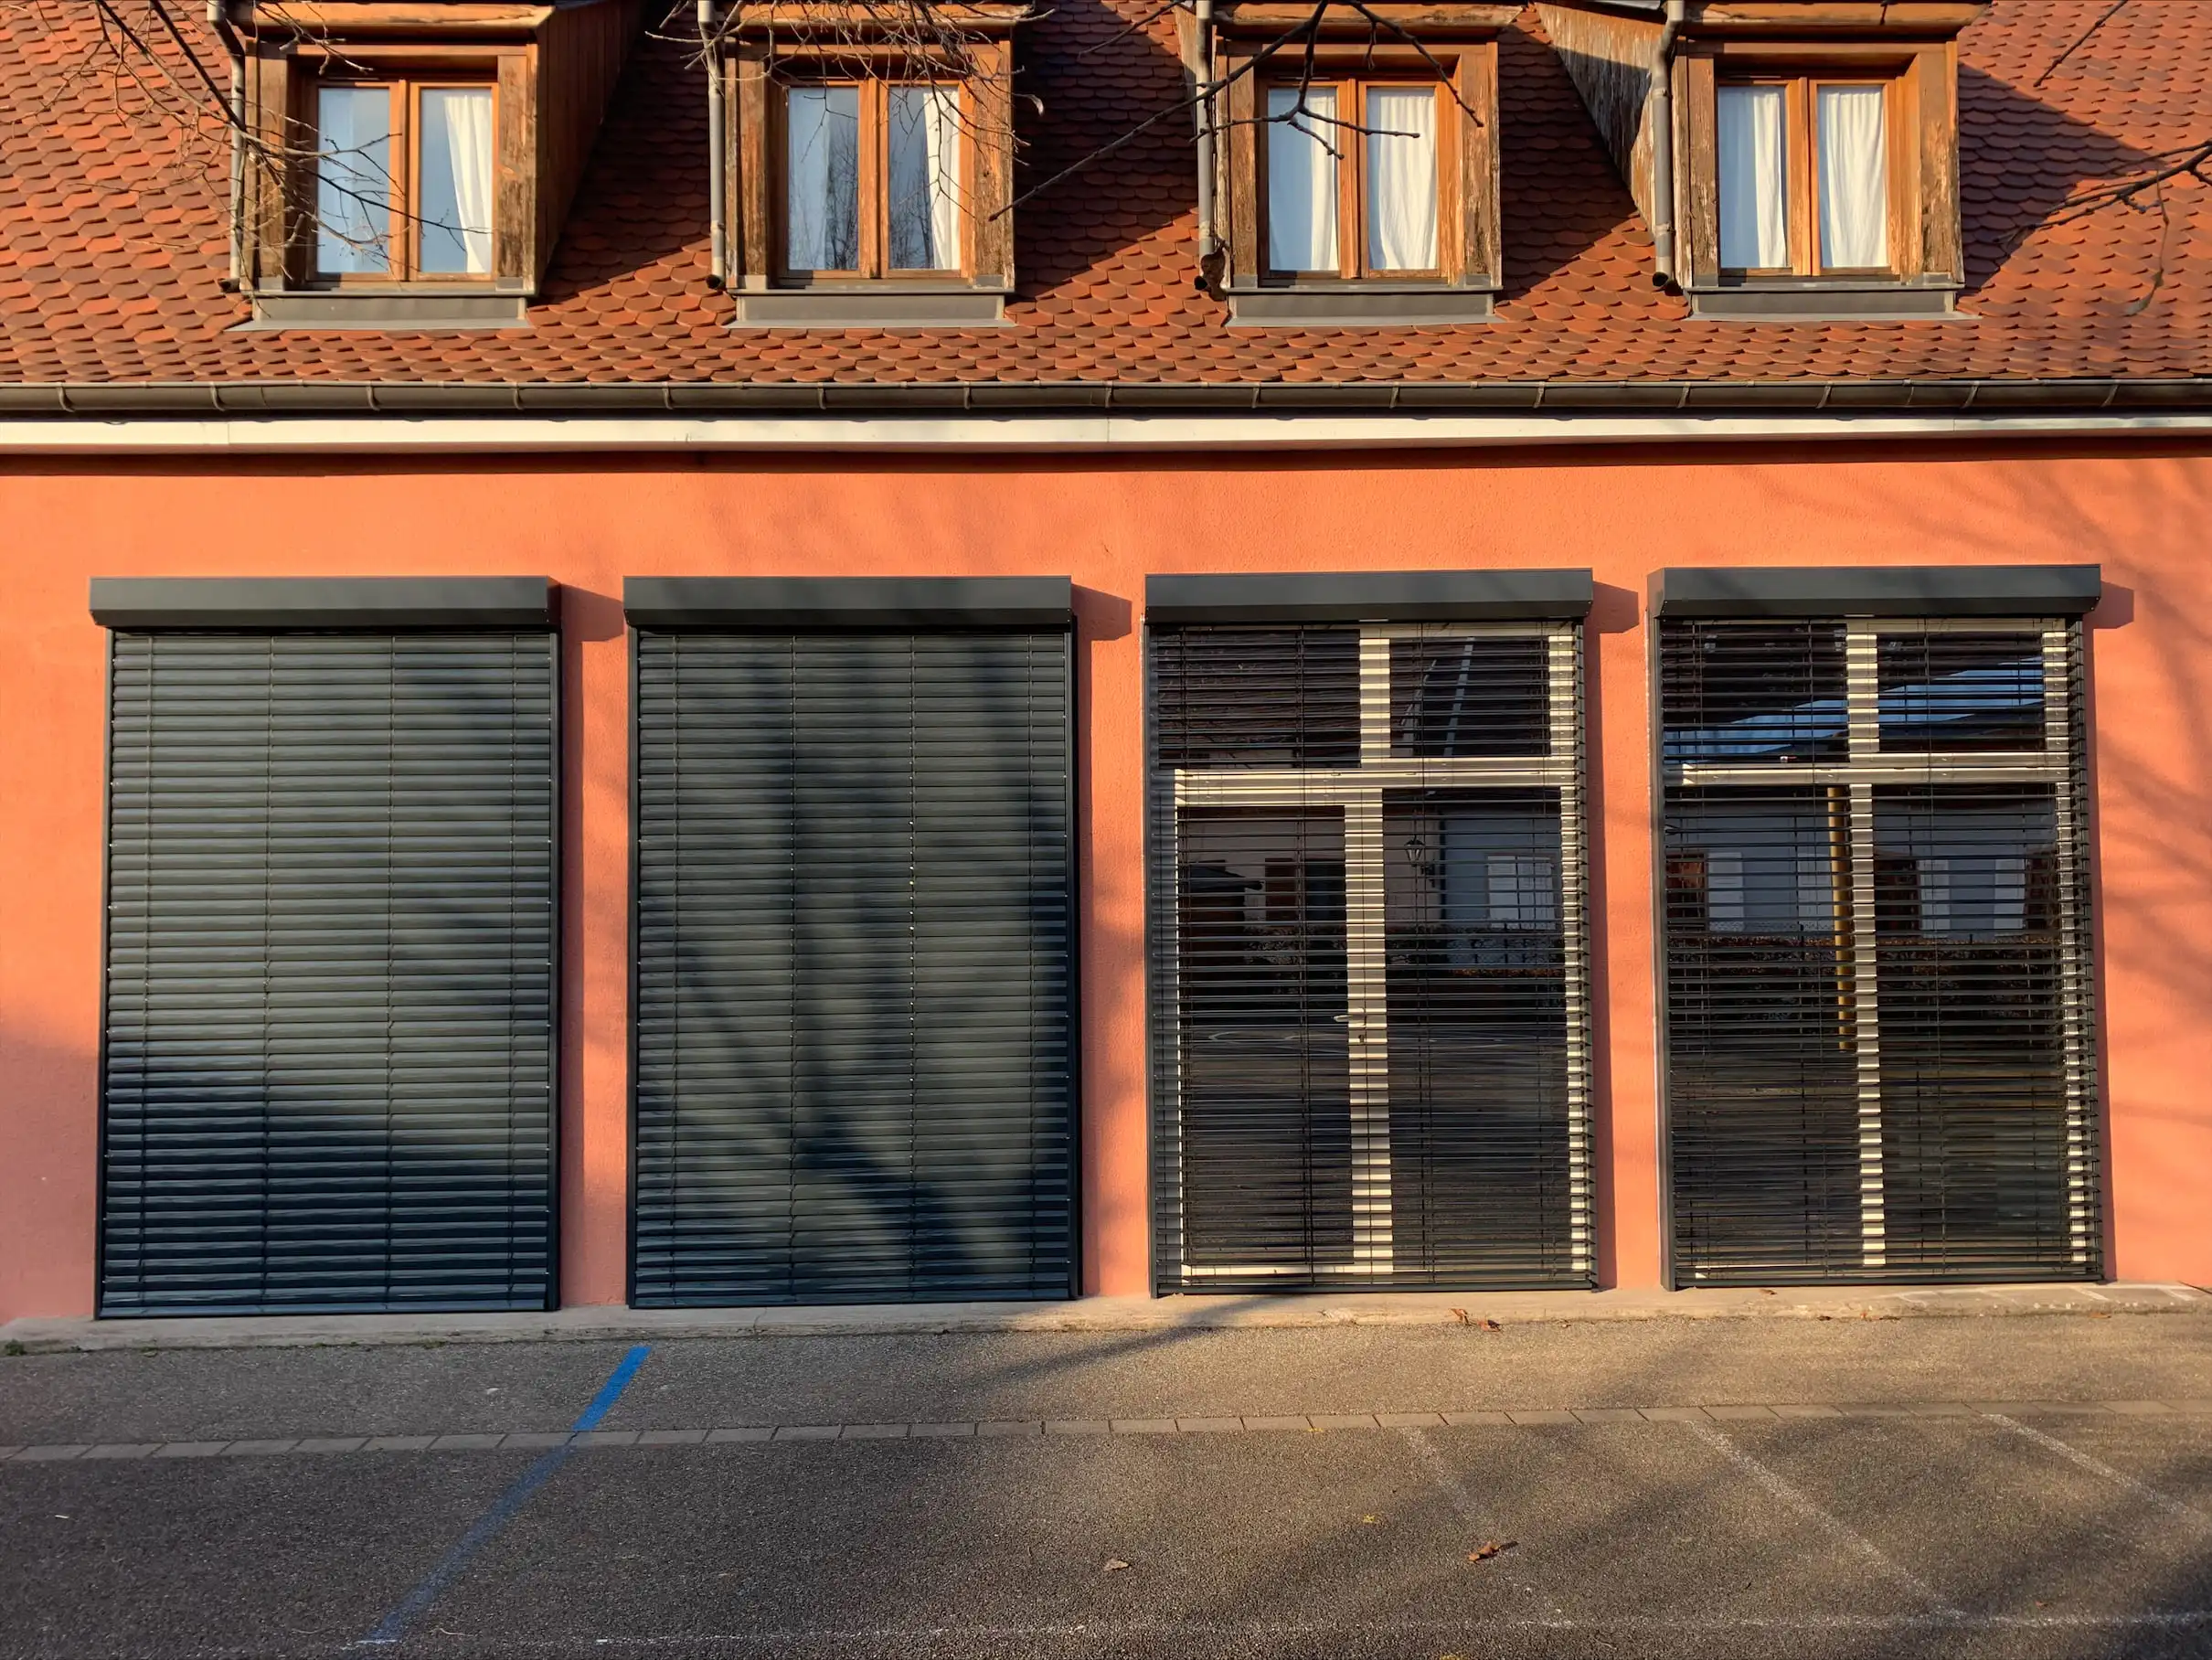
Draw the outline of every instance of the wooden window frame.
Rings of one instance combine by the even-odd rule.
[[[771,212],[774,282],[782,286],[866,283],[973,283],[977,262],[973,206],[977,200],[973,184],[979,165],[973,102],[969,86],[960,77],[929,73],[927,65],[883,75],[795,72],[779,76],[770,101]],[[796,89],[852,86],[858,93],[858,268],[850,271],[798,269],[789,263],[788,106],[790,93]],[[959,145],[962,205],[959,262],[955,267],[923,269],[889,268],[889,119],[891,93],[908,88],[953,88],[960,95]]]
[[[1675,63],[1676,197],[1683,287],[1695,292],[1798,288],[1853,290],[1960,289],[1965,280],[1959,191],[1958,55],[1955,41],[1733,39],[1691,42]],[[1810,187],[1800,189],[1804,226],[1792,226],[1792,263],[1789,271],[1747,273],[1720,267],[1717,94],[1720,84],[1796,80],[1811,85],[1881,83],[1887,90],[1888,269],[1823,271],[1812,236],[1816,228],[1817,197]]]
[[[1434,73],[1402,70],[1356,74],[1325,71],[1303,80],[1281,75],[1261,80],[1256,99],[1262,130],[1255,141],[1257,242],[1255,253],[1262,282],[1274,285],[1368,282],[1438,282],[1444,279],[1446,246],[1452,205],[1460,199],[1458,157],[1462,118],[1451,84]],[[1436,101],[1437,265],[1420,269],[1380,269],[1368,266],[1369,145],[1367,95],[1376,89],[1428,89]],[[1293,271],[1275,269],[1270,262],[1271,194],[1267,165],[1273,122],[1265,113],[1273,92],[1303,84],[1308,90],[1328,88],[1337,96],[1339,124],[1334,130],[1338,263],[1335,271]]]
[[[1781,87],[1785,92],[1785,216],[1790,265],[1773,268],[1719,267],[1724,282],[1750,282],[1834,277],[1893,282],[1901,275],[1896,256],[1900,243],[1901,198],[1905,193],[1899,108],[1907,100],[1901,74],[1815,68],[1750,73],[1725,73],[1716,78],[1716,93],[1741,87]],[[1880,267],[1827,267],[1821,246],[1821,191],[1818,93],[1831,87],[1877,87],[1883,92],[1884,166],[1889,263]],[[1720,198],[1720,180],[1715,176],[1715,197]],[[1717,144],[1714,165],[1720,165]]]
[[[310,166],[303,197],[307,218],[303,236],[306,286],[319,290],[430,284],[490,287],[498,273],[499,212],[497,170],[502,110],[498,75],[470,68],[364,68],[362,71],[314,76],[306,82],[306,128],[316,159]],[[392,170],[392,195],[388,209],[389,259],[385,271],[328,272],[319,270],[316,216],[321,177],[320,95],[324,89],[384,87],[395,110],[389,131],[399,164]],[[494,246],[486,272],[427,272],[420,271],[420,99],[424,90],[460,89],[488,91],[493,101],[490,126],[494,178],[491,235]]]

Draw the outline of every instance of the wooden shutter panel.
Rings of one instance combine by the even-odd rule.
[[[1071,659],[1069,632],[1011,629],[719,633],[643,630],[637,634],[633,1301],[656,1305],[1069,1295],[1073,1274],[1073,906]]]
[[[100,1304],[103,1314],[547,1307],[553,1293],[557,743],[555,643],[544,633],[128,633],[112,636]]]
[[[2098,1272],[2079,625],[2058,621],[1664,621],[1661,625],[1666,1054],[1675,1277],[1681,1283],[2079,1278]]]
[[[1331,1284],[1511,1286],[1589,1283],[1587,948],[1581,826],[1579,631],[1572,624],[1161,625],[1150,631],[1156,1272],[1163,1290],[1255,1290]]]

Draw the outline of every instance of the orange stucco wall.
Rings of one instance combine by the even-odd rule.
[[[750,573],[1070,574],[1079,586],[1084,928],[1084,1284],[1130,1293],[1146,1287],[1140,628],[1147,572],[1590,565],[1601,585],[1590,650],[1602,1279],[1653,1285],[1660,1268],[1653,973],[1645,580],[1664,564],[2101,562],[2109,593],[2090,624],[2111,1271],[2117,1278],[2212,1281],[2212,453],[2148,448],[2001,448],[1654,450],[1130,459],[799,460],[720,456],[622,460],[0,464],[7,574],[0,638],[0,1317],[91,1309],[101,947],[104,636],[86,613],[90,575],[548,573],[564,585],[568,767],[562,1293],[566,1303],[618,1303],[623,1293],[627,675],[619,594],[624,575]]]

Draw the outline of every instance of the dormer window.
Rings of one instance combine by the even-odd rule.
[[[1687,295],[1694,314],[1749,321],[1820,321],[1948,316],[1966,279],[1960,207],[1959,32],[1986,9],[1990,0],[1888,0],[1865,5],[1820,0],[1692,0],[1664,9],[1645,0],[1539,0],[1537,13],[1569,77],[1575,82],[1652,232],[1654,278]]]
[[[487,279],[492,275],[495,89],[490,84],[398,79],[385,81],[324,82],[316,90],[314,135],[315,186],[314,275],[328,282],[431,278]]]
[[[730,227],[728,281],[738,326],[974,326],[998,324],[1013,278],[1013,29],[1029,15],[1024,0],[972,0],[926,40],[903,13],[851,0],[769,0],[734,14],[719,62],[728,158],[724,220]]]
[[[246,150],[239,268],[257,327],[461,329],[520,325],[549,261],[602,113],[641,20],[641,0],[566,0],[558,6],[499,7],[474,0],[403,7],[361,0],[222,0],[248,53],[246,120],[260,142]]]
[[[1352,5],[1327,5],[1309,40],[1283,46],[1281,14],[1260,0],[1232,0],[1217,7],[1210,75],[1221,87],[1213,113],[1219,225],[1228,249],[1218,282],[1237,325],[1431,325],[1486,321],[1500,282],[1496,34],[1519,10],[1514,5],[1462,3],[1391,8],[1386,15]]]
[[[1888,180],[1890,86],[1884,80],[1800,76],[1724,81],[1717,87],[1717,174],[1718,202],[1718,262],[1723,277],[1891,275],[1890,223],[1894,209]]]

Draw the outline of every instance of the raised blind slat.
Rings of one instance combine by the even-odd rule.
[[[556,695],[554,644],[546,633],[118,633],[112,638],[106,988],[103,1045],[100,1309],[103,1314],[546,1308],[553,1293]]]
[[[1071,654],[1065,632],[982,631],[920,633],[642,633],[638,634],[633,1300],[648,1306],[1067,1296],[1074,1278],[1074,1100]]]

